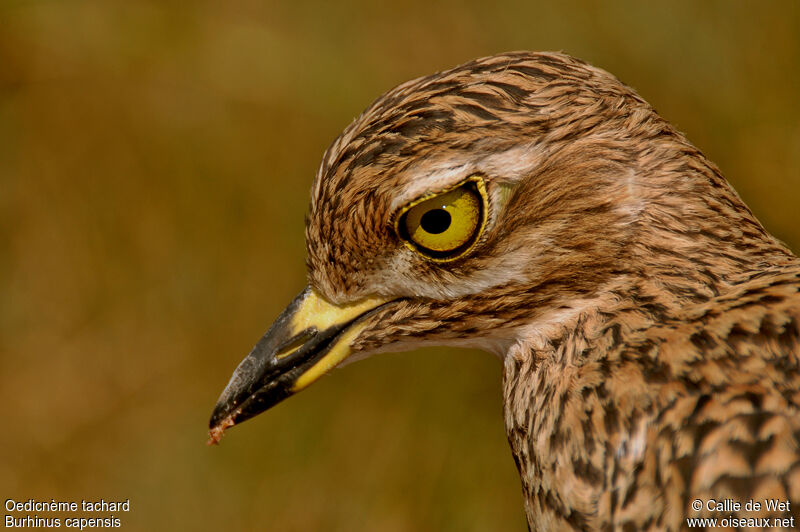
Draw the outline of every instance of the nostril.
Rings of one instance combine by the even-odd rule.
[[[299,349],[303,345],[309,341],[314,335],[314,331],[307,329],[288,341],[276,351],[275,358],[279,360],[284,358],[290,355]]]

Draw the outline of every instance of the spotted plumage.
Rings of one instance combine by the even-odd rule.
[[[212,417],[212,440],[218,440],[225,428],[254,415],[302,388],[335,365],[383,351],[430,345],[474,346],[495,353],[504,363],[504,408],[506,431],[521,476],[527,519],[532,530],[675,530],[688,527],[686,518],[717,514],[691,510],[694,499],[776,499],[800,503],[800,374],[798,370],[800,302],[800,261],[780,242],[768,234],[710,161],[631,89],[606,72],[563,54],[518,52],[483,58],[441,73],[409,81],[381,96],[327,149],[313,186],[306,230],[310,288],[291,304],[236,372]],[[473,249],[450,262],[436,262],[406,245],[396,223],[407,205],[461,183],[471,176],[485,184],[487,212]],[[730,516],[800,517],[793,505],[788,511],[733,511]],[[342,318],[316,322],[310,307],[319,315],[342,312]]]

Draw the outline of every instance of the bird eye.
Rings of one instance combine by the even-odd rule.
[[[466,254],[477,241],[483,228],[487,203],[485,185],[479,177],[473,177],[456,186],[438,194],[421,198],[411,203],[401,211],[397,225],[398,234],[415,250],[436,261],[450,261]]]

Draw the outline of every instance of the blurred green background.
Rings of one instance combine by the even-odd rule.
[[[207,417],[233,369],[278,313],[305,284],[303,222],[311,180],[323,152],[342,128],[377,96],[397,84],[477,57],[514,49],[563,50],[607,69],[635,88],[717,164],[771,232],[799,250],[800,148],[800,2],[779,2],[436,2],[411,0],[403,3],[228,0],[217,2],[1,0],[0,5],[0,396],[6,427],[0,437],[0,495],[4,499],[131,499],[131,512],[120,515],[125,530],[416,531],[525,530],[520,486],[502,426],[499,362],[486,353],[440,349],[383,355],[341,370],[269,412],[231,431],[217,448],[205,447]]]

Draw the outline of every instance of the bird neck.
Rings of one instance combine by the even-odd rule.
[[[659,407],[661,384],[677,378],[655,343],[686,323],[688,318],[743,291],[766,275],[800,274],[800,261],[780,242],[768,234],[711,163],[686,143],[683,150],[694,150],[686,164],[670,168],[644,159],[628,190],[633,221],[626,223],[614,268],[608,268],[590,296],[556,301],[521,334],[504,359],[504,400],[506,430],[523,481],[530,523],[557,522],[568,514],[563,508],[593,508],[601,495],[600,472],[612,459],[624,477],[633,475],[643,456],[646,429]]]
[[[629,191],[631,203],[640,207],[632,227],[626,260],[629,266],[628,298],[635,300],[642,294],[659,302],[665,313],[655,313],[655,320],[660,321],[682,313],[688,305],[701,303],[725,293],[760,272],[797,263],[797,259],[786,246],[767,232],[721,174],[718,168],[680,134],[676,133],[656,142],[649,143],[650,149],[637,155],[637,171]]]
[[[602,527],[598,515],[574,509],[595,509],[609,502],[605,483],[612,470],[624,494],[644,462],[648,438],[655,419],[679,388],[668,386],[682,380],[679,361],[668,361],[674,353],[660,349],[659,342],[675,333],[689,342],[703,342],[685,328],[689,316],[703,316],[725,299],[738,300],[742,293],[757,292],[765,274],[796,280],[800,273],[797,259],[781,255],[765,269],[755,270],[749,262],[741,274],[717,275],[701,266],[686,270],[682,276],[656,261],[614,281],[596,297],[539,323],[533,334],[523,335],[504,357],[504,408],[506,431],[522,481],[528,519],[534,529],[558,523],[557,528],[570,529],[576,519],[586,520],[587,528]],[[674,272],[665,279],[663,272]]]

